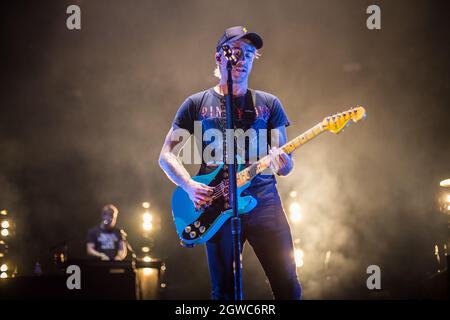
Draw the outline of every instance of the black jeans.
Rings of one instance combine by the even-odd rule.
[[[301,287],[297,276],[293,248],[293,244],[290,227],[281,204],[273,204],[266,206],[258,206],[248,214],[241,216],[241,246],[248,240],[260,262],[269,281],[275,299],[301,299]],[[231,226],[231,218],[222,227],[206,244],[207,255],[212,287],[212,299],[234,300],[233,253]]]

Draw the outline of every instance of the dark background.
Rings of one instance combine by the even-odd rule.
[[[421,298],[423,281],[437,269],[434,254],[434,244],[442,245],[446,238],[446,218],[438,209],[438,201],[444,196],[438,182],[450,177],[449,126],[449,1],[232,1],[230,6],[222,1],[55,1],[8,1],[2,3],[1,15],[0,156],[0,207],[10,212],[17,226],[14,246],[21,275],[31,274],[38,260],[47,274],[53,271],[50,247],[68,240],[72,256],[83,254],[86,230],[98,222],[101,207],[112,202],[120,209],[119,224],[125,228],[137,250],[142,242],[140,223],[143,201],[151,202],[151,211],[161,219],[161,230],[156,232],[153,256],[165,259],[167,267],[167,297],[172,298],[208,298],[210,288],[204,248],[186,249],[179,247],[170,212],[170,199],[174,186],[159,168],[157,161],[163,140],[178,107],[188,95],[214,85],[214,46],[225,27],[242,25],[261,34],[265,41],[261,59],[255,62],[250,87],[271,92],[280,98],[291,121],[288,134],[293,137],[313,126],[327,115],[362,103],[368,112],[367,120],[350,127],[337,137],[325,134],[295,154],[296,168],[293,174],[279,180],[279,189],[287,208],[290,202],[289,192],[296,189],[302,209],[302,222],[291,225],[297,245],[305,252],[304,265],[299,271],[305,299],[374,297],[366,287],[366,267],[372,264],[380,265],[383,290],[374,295],[389,298]],[[249,245],[244,252],[244,288],[247,298],[270,298],[270,287]],[[71,3],[81,6],[81,31],[71,31],[66,28],[66,9]],[[368,30],[366,9],[371,3],[381,6],[381,30]],[[327,251],[331,252],[329,268],[325,271],[323,261]]]

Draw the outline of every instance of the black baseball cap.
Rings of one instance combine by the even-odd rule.
[[[263,41],[261,37],[256,33],[248,32],[246,28],[242,26],[235,26],[226,29],[216,45],[217,52],[221,50],[222,45],[227,42],[234,41],[241,39],[245,39],[249,40],[256,49],[260,49],[263,45]]]

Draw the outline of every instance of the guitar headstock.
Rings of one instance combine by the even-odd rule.
[[[338,133],[349,124],[349,121],[357,122],[366,117],[366,113],[365,109],[361,106],[356,106],[346,111],[329,116],[323,119],[322,126],[327,130],[331,132],[336,134]]]

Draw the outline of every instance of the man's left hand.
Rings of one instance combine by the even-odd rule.
[[[280,148],[273,147],[269,150],[269,154],[271,161],[270,168],[277,174],[283,176],[285,176],[291,172],[293,168],[293,161],[291,157],[291,156],[286,153]]]

